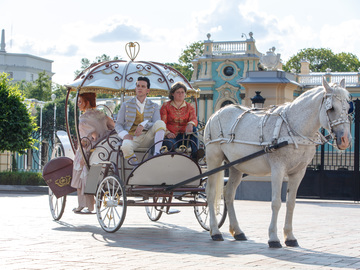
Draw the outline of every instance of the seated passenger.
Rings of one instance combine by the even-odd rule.
[[[184,83],[180,82],[176,82],[171,88],[169,93],[169,97],[170,101],[164,103],[160,110],[161,118],[166,124],[167,131],[166,131],[164,143],[163,144],[170,150],[171,146],[174,149],[178,148],[182,144],[191,146],[191,157],[196,160],[201,157],[197,155],[202,155],[198,151],[198,140],[194,133],[196,131],[196,127],[198,123],[194,107],[189,103],[185,101],[186,91],[187,93],[187,88]],[[190,141],[179,142],[174,145],[178,140],[189,139]]]
[[[147,96],[150,91],[150,80],[146,77],[138,77],[135,90],[137,96],[122,104],[118,113],[115,129],[121,139],[123,140],[121,148],[123,152],[125,159],[127,159],[130,164],[135,165],[139,163],[134,152],[137,148],[142,147],[148,148],[155,143],[154,150],[154,155],[159,154],[162,145],[161,141],[163,140],[166,128],[165,124],[160,117],[159,105],[151,101]]]
[[[85,195],[84,192],[88,174],[88,170],[82,155],[80,147],[83,147],[86,158],[89,156],[90,150],[97,142],[113,129],[115,125],[113,120],[107,116],[102,111],[96,110],[96,93],[84,93],[79,95],[78,102],[78,107],[80,111],[84,112],[79,119],[79,133],[81,140],[81,145],[79,145],[74,158],[73,167],[73,173],[71,186],[77,189],[78,201],[78,207],[72,210],[76,213],[91,213],[94,209],[95,200],[93,195]],[[87,209],[83,208],[87,207]]]

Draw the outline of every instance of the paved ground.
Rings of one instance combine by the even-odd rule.
[[[0,191],[1,218],[0,227],[0,269],[153,269],[252,269],[360,269],[360,204],[351,202],[298,200],[295,211],[294,228],[300,247],[296,248],[268,249],[267,244],[267,229],[270,218],[270,202],[236,201],[237,214],[243,229],[249,240],[245,242],[238,242],[233,240],[227,230],[227,220],[222,228],[225,242],[213,242],[210,238],[209,233],[201,229],[191,208],[181,208],[181,214],[165,215],[157,222],[151,222],[147,217],[143,207],[129,207],[125,222],[118,232],[112,234],[104,232],[98,223],[96,215],[76,215],[70,210],[76,206],[76,196],[69,196],[63,218],[58,223],[52,220],[48,204],[48,196],[41,193],[33,194],[10,191]],[[280,232],[284,222],[285,205],[283,204],[279,217],[278,227]]]

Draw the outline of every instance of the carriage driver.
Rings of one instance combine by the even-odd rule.
[[[162,144],[163,143],[157,143],[163,140],[166,128],[165,124],[161,119],[159,105],[151,101],[147,96],[150,91],[150,80],[146,77],[138,77],[135,90],[137,96],[122,104],[117,116],[117,120],[115,125],[115,129],[121,139],[123,140],[121,148],[123,152],[125,159],[129,160],[129,163],[133,165],[137,165],[138,161],[133,151],[140,147],[149,147],[154,143],[156,143],[154,148],[154,155],[159,154]]]

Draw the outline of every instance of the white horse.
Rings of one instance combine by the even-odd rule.
[[[316,151],[316,145],[324,143],[326,139],[318,132],[321,127],[325,128],[332,136],[340,150],[348,148],[351,141],[349,113],[349,93],[345,88],[345,80],[331,86],[323,78],[323,86],[308,90],[292,102],[265,111],[253,110],[237,105],[226,106],[213,114],[207,123],[205,129],[206,156],[208,171],[218,167],[225,161],[231,162],[256,152],[267,146],[284,141],[288,141],[289,145],[246,162],[235,165],[229,169],[229,180],[223,193],[223,172],[211,175],[208,179],[206,189],[210,218],[210,235],[214,241],[224,241],[218,228],[215,213],[222,194],[224,196],[229,215],[230,232],[236,240],[248,240],[238,224],[233,203],[237,186],[240,184],[243,173],[258,176],[271,175],[272,201],[272,216],[269,228],[269,247],[282,248],[277,233],[277,224],[278,214],[281,204],[281,188],[284,177],[288,177],[286,212],[284,231],[285,242],[286,246],[299,246],[293,233],[292,222],[297,190],[306,170]]]

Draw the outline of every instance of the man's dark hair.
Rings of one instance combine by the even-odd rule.
[[[140,76],[141,77],[138,77],[137,81],[143,81],[147,82],[147,88],[150,89],[150,82],[149,78]]]

